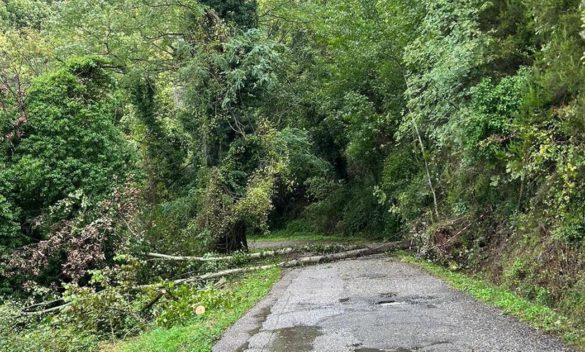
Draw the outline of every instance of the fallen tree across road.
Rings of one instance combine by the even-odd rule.
[[[179,284],[195,282],[236,274],[246,273],[253,271],[269,269],[275,267],[288,268],[306,265],[310,265],[346,259],[359,257],[367,255],[377,254],[392,250],[408,249],[411,245],[411,241],[406,240],[404,241],[392,242],[370,247],[330,254],[310,256],[282,262],[274,264],[230,269],[177,280],[173,281],[175,284]]]

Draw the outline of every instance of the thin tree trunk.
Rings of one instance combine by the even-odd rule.
[[[426,173],[428,184],[433,197],[434,213],[438,222],[439,218],[438,205],[436,193],[433,184],[428,163],[426,157],[426,153],[422,139],[415,118],[411,115],[412,122],[415,130],[420,147],[422,155]]]
[[[72,303],[70,302],[68,302],[62,305],[46,309],[38,311],[25,311],[21,312],[23,316],[24,315],[36,315],[45,314],[50,312],[59,311],[68,306]]]
[[[162,260],[181,261],[225,261],[233,260],[235,256],[206,257],[186,256],[178,256],[162,254],[158,253],[150,252],[147,256],[158,259]],[[291,247],[272,251],[266,251],[242,255],[243,258],[261,258],[270,257],[278,255],[287,254],[293,252],[293,248],[289,248]]]
[[[438,203],[435,189],[433,184],[427,159],[426,158],[426,153],[423,141],[415,119],[407,103],[408,114],[411,116],[412,123],[416,134],[421,151],[424,163],[427,180],[433,199],[434,213],[438,222],[440,218],[438,208]],[[402,74],[406,90],[407,92],[409,89],[409,85],[407,77],[406,70],[401,59],[391,56],[390,58],[394,60],[397,64]]]
[[[231,275],[245,273],[260,270],[270,269],[276,267],[287,268],[311,264],[316,264],[368,255],[382,253],[389,250],[406,249],[411,246],[411,242],[407,240],[403,241],[393,242],[377,246],[337,253],[325,255],[304,257],[293,260],[267,265],[230,269],[212,273],[196,276],[191,278],[181,279],[173,281],[176,284],[181,284],[194,282]]]

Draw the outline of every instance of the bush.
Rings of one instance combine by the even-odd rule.
[[[21,306],[13,302],[9,301],[0,306],[0,351],[18,351],[27,352],[50,351],[75,352],[80,351],[97,351],[97,338],[86,332],[81,332],[71,327],[63,327],[36,316],[23,316],[21,312]]]

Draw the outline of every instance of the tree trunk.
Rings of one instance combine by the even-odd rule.
[[[359,257],[369,255],[383,253],[387,251],[405,249],[410,248],[412,244],[410,240],[402,240],[404,241],[393,242],[382,244],[377,246],[330,254],[303,257],[296,259],[282,262],[275,264],[229,269],[218,272],[210,273],[184,279],[180,279],[173,281],[176,284],[184,284],[236,274],[238,274],[278,267],[285,268],[289,268],[306,265],[318,264],[327,262]],[[146,287],[152,287],[152,285],[147,285]]]
[[[215,246],[215,250],[221,253],[230,253],[236,251],[247,251],[248,247],[246,235],[246,224],[242,221],[237,221],[230,229],[227,233],[220,237]]]
[[[155,259],[163,260],[176,261],[199,261],[203,262],[210,261],[226,261],[233,260],[235,256],[204,257],[188,256],[180,256],[163,254],[159,253],[150,252],[146,254],[146,255]],[[271,257],[279,255],[288,254],[294,251],[294,249],[290,247],[271,251],[265,251],[248,254],[244,257],[248,259],[257,258],[262,258]]]

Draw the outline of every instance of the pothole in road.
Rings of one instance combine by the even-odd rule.
[[[390,306],[404,304],[404,302],[398,302],[394,300],[381,300],[383,301],[378,301],[376,304],[383,306]]]
[[[387,278],[387,274],[379,273],[375,273],[371,274],[364,276],[369,279],[385,279]]]
[[[358,348],[360,349],[355,349],[354,352],[413,352],[413,350],[406,348],[401,348],[390,350],[385,350],[373,348]]]
[[[403,302],[398,301],[393,298],[397,296],[397,293],[393,292],[384,292],[386,293],[382,293],[379,295],[382,299],[376,302],[377,305],[386,306],[390,306],[403,304]]]
[[[435,301],[436,304],[436,297],[431,295],[425,296],[414,295],[404,296],[400,296],[394,292],[387,292],[376,295],[378,297],[345,297],[338,300],[341,303],[355,302],[357,303],[364,302],[371,305],[388,306],[411,305],[417,305],[429,308],[437,308],[437,306],[431,303]]]
[[[407,304],[410,305],[424,305],[428,308],[436,308],[436,306],[428,301],[432,301],[436,298],[433,296],[420,296],[416,295],[396,297],[396,294],[390,293],[386,294],[381,294],[380,296],[382,299],[375,302],[375,304],[385,306],[399,305],[403,305]]]

